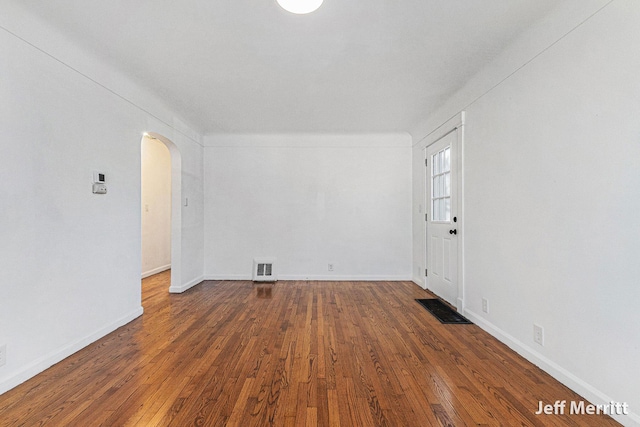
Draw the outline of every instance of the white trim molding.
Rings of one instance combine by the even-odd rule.
[[[533,349],[474,312],[470,310],[466,309],[461,313],[481,328],[538,367],[549,374],[554,378],[592,403],[598,405],[606,405],[615,400],[615,399],[602,392],[561,366],[537,352]],[[626,426],[640,426],[640,414],[630,411],[628,415],[611,415],[615,420]]]
[[[0,379],[0,395],[26,381],[82,349],[135,319],[143,314],[143,307],[139,307],[116,321],[99,329],[85,337],[59,349],[54,351],[49,354],[37,359],[9,377]]]
[[[412,277],[409,275],[344,275],[337,276],[329,275],[281,275],[279,280],[300,281],[330,281],[334,282],[339,281],[412,281]]]
[[[142,279],[149,277],[167,270],[171,269],[171,264],[167,264],[167,265],[155,268],[146,272],[142,273]]]
[[[180,286],[170,286],[169,291],[171,293],[182,293],[195,286],[201,283],[205,280],[201,275],[200,277],[199,277],[188,282]]]
[[[338,276],[326,275],[278,275],[278,281],[330,281],[334,282],[345,281],[412,281],[412,277],[409,275],[383,275],[379,276],[359,275],[342,275]],[[218,274],[216,275],[206,276],[204,280],[229,281],[251,281],[252,279],[251,275],[240,275],[234,274],[224,275]]]

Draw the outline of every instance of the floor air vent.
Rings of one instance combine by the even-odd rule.
[[[272,282],[277,280],[275,268],[275,258],[255,258],[253,265],[253,281],[260,282]]]

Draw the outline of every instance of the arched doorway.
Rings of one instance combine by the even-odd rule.
[[[181,199],[181,155],[176,145],[164,136],[153,132],[145,132],[141,141],[141,200],[142,236],[142,278],[171,268],[171,281],[170,292],[175,292],[181,286]]]

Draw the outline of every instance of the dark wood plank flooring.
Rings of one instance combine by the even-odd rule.
[[[535,415],[539,401],[584,400],[474,325],[442,325],[413,299],[433,297],[410,282],[282,282],[260,286],[249,282],[207,281],[180,295],[168,295],[169,271],[143,280],[144,315],[0,397],[0,426],[300,426],[598,426],[619,425],[607,416]]]

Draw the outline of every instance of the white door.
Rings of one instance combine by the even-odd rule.
[[[457,216],[458,202],[458,173],[457,169],[458,147],[458,130],[453,130],[426,148],[426,168],[427,206],[431,207],[427,211],[427,274],[426,281],[428,289],[451,304],[457,307],[458,289],[458,230],[456,226],[459,220]]]

